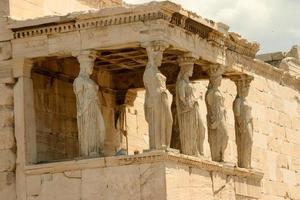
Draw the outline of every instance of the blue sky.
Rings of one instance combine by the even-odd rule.
[[[251,41],[256,41],[261,44],[260,51],[259,53],[263,53],[279,51],[288,51],[292,46],[296,44],[300,45],[300,0],[172,0],[173,2],[181,4],[184,8],[195,12],[203,17],[211,19],[217,22],[223,22],[230,26],[230,31],[236,32]],[[132,4],[136,4],[149,2],[152,0],[125,0],[125,2]]]

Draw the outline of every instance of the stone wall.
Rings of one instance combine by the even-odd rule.
[[[0,1],[0,16],[5,16],[9,15],[9,0],[4,0]]]
[[[45,76],[36,73],[32,73],[34,92],[34,97],[36,117],[37,135],[37,162],[41,162],[65,159],[71,159],[78,156],[78,136],[77,132],[76,109],[75,95],[74,95],[72,83],[65,82],[60,80]]]
[[[0,196],[4,196],[7,200],[11,200],[15,199],[16,194],[15,193],[15,160],[16,158],[15,153],[16,145],[15,147],[14,128],[14,122],[13,99],[13,86],[8,84],[0,78],[0,89],[1,93],[0,98]],[[3,66],[3,61],[0,61],[0,73]],[[0,75],[1,78],[1,72]]]
[[[10,38],[10,31],[5,28],[7,18],[0,18],[0,198],[5,197],[5,200],[13,200],[16,198],[15,185],[15,178],[16,156],[15,154],[16,148],[14,133],[14,100],[13,96],[14,94],[13,90],[14,80],[12,77],[11,60],[11,45],[8,41]],[[1,2],[0,8],[5,8],[1,6],[5,1]]]
[[[25,0],[27,1],[21,0],[4,0],[0,5],[4,4],[1,8],[0,13],[2,13],[2,10],[9,14],[12,18],[21,19],[25,19],[45,16],[50,15],[65,15],[71,12],[83,11],[96,9],[106,7],[118,6],[122,4],[122,0],[66,0],[62,1],[58,0]],[[8,6],[9,3],[9,8]]]

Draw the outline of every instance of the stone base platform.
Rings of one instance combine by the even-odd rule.
[[[75,161],[69,161],[35,165],[26,167],[27,199],[30,200],[155,200],[207,200],[220,199],[224,200],[245,199],[260,199],[261,193],[261,180],[263,176],[261,172],[254,170],[241,169],[226,163],[218,163],[210,161],[204,158],[197,158],[175,153],[162,151],[155,151],[132,156],[126,156],[86,159]]]

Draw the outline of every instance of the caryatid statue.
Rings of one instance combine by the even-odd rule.
[[[205,96],[205,100],[207,108],[207,120],[208,136],[208,140],[210,147],[212,160],[215,161],[220,162],[224,161],[224,153],[227,146],[228,140],[228,133],[226,127],[226,112],[224,104],[224,98],[222,94],[219,89],[222,79],[222,68],[217,65],[211,65],[208,72],[209,74],[209,82],[208,89]]]
[[[99,87],[90,77],[92,73],[94,65],[94,61],[96,57],[89,51],[84,51],[77,57],[80,64],[80,71],[78,77],[74,80],[73,87],[76,96],[77,112],[78,135],[80,156],[88,157],[91,156],[98,156],[103,154],[105,135],[105,126],[103,117],[101,109],[101,103],[98,95],[98,91]]]
[[[171,94],[166,87],[166,77],[160,72],[158,68],[162,65],[163,51],[169,46],[163,42],[159,41],[155,41],[144,44],[146,48],[148,56],[148,62],[143,76],[143,80],[145,87],[145,102],[144,107],[146,120],[149,126],[149,131],[150,149],[165,149],[170,147],[173,120],[171,110],[172,98]]]
[[[239,79],[235,79],[234,81],[237,87],[237,95],[233,103],[233,109],[235,121],[235,129],[236,139],[238,158],[238,166],[244,168],[251,168],[251,158],[253,139],[253,118],[251,112],[252,108],[246,98],[248,95],[250,87],[250,82],[254,79],[251,77],[242,77]]]
[[[178,121],[179,123],[180,135],[181,149],[183,154],[195,156],[204,155],[203,150],[203,145],[205,137],[205,128],[202,120],[200,114],[200,110],[197,97],[195,97],[194,89],[189,79],[192,75],[194,66],[195,58],[189,57],[182,57],[178,59],[180,67],[180,71],[177,79],[176,86],[176,101]]]

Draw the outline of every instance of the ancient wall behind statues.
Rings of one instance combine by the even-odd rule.
[[[36,115],[37,137],[37,161],[40,162],[50,161],[62,159],[70,159],[78,156],[78,138],[77,133],[76,110],[76,106],[75,97],[72,84],[60,80],[34,73],[32,75],[34,90],[34,98]]]

